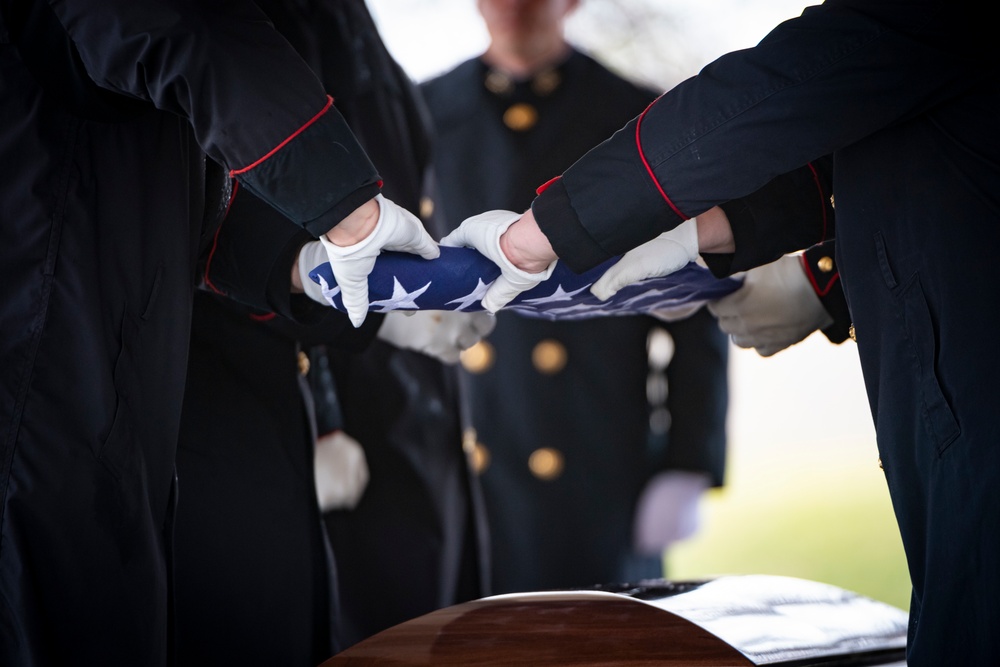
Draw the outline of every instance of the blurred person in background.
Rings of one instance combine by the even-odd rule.
[[[587,585],[661,577],[664,551],[671,542],[688,537],[697,529],[697,503],[706,489],[723,484],[726,441],[728,343],[710,314],[702,309],[669,324],[646,316],[615,317],[573,322],[551,322],[500,312],[494,333],[463,356],[470,395],[472,432],[491,530],[494,593]],[[464,218],[487,209],[525,210],[539,185],[563,171],[595,143],[639,114],[657,95],[613,73],[565,41],[564,20],[577,6],[577,0],[478,0],[491,40],[486,52],[421,85],[434,122],[434,165],[441,195],[439,206],[452,228]]]

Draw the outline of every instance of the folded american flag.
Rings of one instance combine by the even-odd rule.
[[[559,261],[550,278],[512,300],[504,309],[530,317],[554,320],[574,320],[608,316],[644,314],[654,312],[689,311],[694,305],[721,298],[738,288],[742,282],[731,278],[717,279],[706,269],[693,263],[666,277],[648,279],[625,287],[604,303],[591,294],[589,287],[620,258],[614,258],[582,274],[576,274]],[[396,252],[382,252],[369,278],[370,312],[387,312],[393,310],[441,310],[482,311],[481,299],[489,286],[500,274],[499,268],[475,249],[442,246],[440,258],[428,261],[416,255]],[[339,310],[345,310],[328,262],[310,271],[311,278],[321,286],[328,301]]]

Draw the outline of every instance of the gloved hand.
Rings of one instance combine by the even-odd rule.
[[[602,300],[607,300],[625,286],[650,278],[667,276],[682,268],[699,257],[696,219],[692,218],[673,229],[625,253],[620,260],[605,272],[590,288],[592,294]]]
[[[447,364],[457,364],[462,351],[474,345],[491,332],[496,324],[495,316],[485,312],[437,311],[392,311],[387,313],[377,335],[382,340],[400,348],[414,350],[435,358]]]
[[[363,449],[359,443],[341,430],[337,430],[320,437],[317,441],[314,455],[315,469],[315,483],[318,501],[321,511],[340,509],[353,509],[358,503],[369,480],[369,473]]]
[[[656,475],[647,482],[639,499],[635,514],[633,530],[633,542],[636,552],[645,555],[660,555],[671,543],[688,538],[696,532],[699,524],[699,500],[709,485],[709,478],[705,473],[679,470],[670,470]]]
[[[491,260],[501,269],[501,274],[488,289],[482,300],[482,305],[489,313],[494,313],[522,292],[531,289],[551,276],[556,263],[552,261],[544,272],[528,273],[514,266],[500,248],[500,237],[510,225],[519,220],[522,214],[501,210],[495,210],[471,217],[462,222],[460,226],[440,241],[440,245],[456,247],[472,247]]]
[[[422,225],[418,218],[381,195],[377,195],[375,199],[379,205],[379,217],[374,230],[367,237],[352,245],[338,246],[328,240],[324,234],[319,238],[325,249],[330,263],[332,272],[340,288],[345,309],[354,326],[359,327],[363,322],[369,309],[368,288],[368,277],[374,266],[377,257],[382,250],[402,251],[417,254],[426,259],[436,259],[440,253],[438,246]]]
[[[745,348],[755,348],[762,357],[770,356],[802,340],[808,335],[833,323],[810,283],[802,266],[801,256],[787,255],[770,264],[755,268],[745,273],[742,287],[733,293],[708,305],[710,312],[715,315],[722,330],[730,335],[737,346]]]

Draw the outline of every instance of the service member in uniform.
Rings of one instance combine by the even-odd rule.
[[[289,303],[295,250],[286,243],[303,232],[336,248],[331,260],[359,300],[350,278],[367,275],[363,253],[389,245],[436,257],[434,241],[387,199],[378,196],[380,177],[316,77],[252,2],[202,3],[136,0],[72,0],[57,2],[0,2],[0,195],[4,213],[0,220],[0,394],[0,513],[0,665],[167,665],[170,658],[172,521],[177,494],[174,471],[198,253],[207,203],[219,200],[207,177],[206,154],[232,178],[285,216],[280,226],[242,229],[243,252],[215,256],[214,269],[230,268],[235,281],[218,285],[233,297],[289,317],[326,316],[327,306],[307,314]]]
[[[472,438],[490,520],[494,592],[588,585],[661,576],[664,543],[690,532],[692,505],[706,488],[723,484],[727,398],[727,342],[710,315],[702,309],[687,319],[666,324],[649,317],[623,317],[567,323],[536,320],[500,312],[496,329],[487,340],[463,355],[470,390]],[[656,94],[624,80],[566,43],[562,21],[577,3],[573,0],[514,3],[480,0],[479,6],[493,40],[485,53],[422,85],[435,125],[434,163],[442,194],[441,205],[451,225],[488,208],[525,210],[538,185],[561,172],[591,146],[642,111]],[[664,495],[678,498],[678,505],[653,507],[644,502]]]
[[[361,328],[344,332],[329,325],[300,326],[269,313],[230,302],[218,294],[213,277],[214,259],[227,252],[246,211],[246,192],[238,192],[202,267],[205,290],[196,295],[190,367],[177,460],[181,491],[176,528],[177,653],[179,664],[315,665],[341,649],[388,626],[444,606],[480,596],[479,544],[483,513],[462,445],[455,368],[412,348],[405,331],[434,324],[433,314],[369,314]],[[277,29],[312,66],[370,157],[379,162],[385,197],[418,214],[429,161],[426,119],[415,88],[388,53],[362,0],[256,0]],[[326,393],[311,394],[310,376],[330,367],[337,381],[341,427],[362,444],[371,478],[356,508],[331,513],[321,520],[314,484],[315,418],[331,411]],[[448,314],[448,318],[489,319],[485,314]],[[392,320],[402,336],[387,337],[383,332]]]
[[[1000,560],[1000,422],[996,417],[996,398],[1000,390],[1000,359],[992,333],[1000,327],[1000,306],[990,278],[1000,237],[1000,130],[995,120],[1000,91],[1000,62],[989,39],[993,28],[985,5],[934,0],[829,0],[774,28],[756,47],[724,55],[659,99],[649,110],[589,152],[539,195],[523,218],[502,229],[474,219],[462,235],[474,247],[508,249],[499,265],[510,275],[533,274],[536,281],[557,256],[578,272],[636,246],[670,238],[681,255],[701,254],[720,275],[773,261],[772,253],[804,248],[833,234],[825,222],[782,215],[783,196],[760,209],[729,209],[727,203],[767,186],[774,178],[832,154],[834,171],[802,187],[836,197],[836,238],[838,261],[875,425],[878,448],[904,546],[912,586],[907,665],[992,665],[1000,651],[1000,572],[995,564]],[[483,295],[495,309],[511,296],[511,281],[493,283],[503,294]],[[694,218],[698,236],[692,245],[682,230]]]

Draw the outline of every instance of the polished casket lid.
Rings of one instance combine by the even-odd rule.
[[[321,667],[342,667],[346,665],[660,665],[714,666],[793,665],[903,665],[908,614],[899,609],[833,586],[795,578],[763,575],[738,575],[691,582],[645,581],[635,585],[604,586],[589,590],[546,591],[493,596],[439,610],[385,630],[326,661]]]

